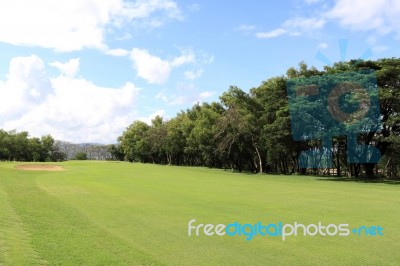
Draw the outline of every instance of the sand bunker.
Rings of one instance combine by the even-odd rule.
[[[59,171],[66,170],[61,166],[54,165],[40,164],[26,164],[24,165],[18,165],[17,164],[16,169],[22,170],[45,171]]]

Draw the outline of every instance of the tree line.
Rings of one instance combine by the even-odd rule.
[[[394,178],[399,177],[400,159],[399,149],[400,139],[400,59],[389,58],[372,61],[354,60],[336,63],[332,66],[326,66],[322,71],[301,62],[297,68],[289,68],[285,75],[274,77],[262,82],[260,86],[253,88],[246,92],[236,86],[232,86],[220,96],[218,102],[196,104],[190,108],[177,114],[175,118],[165,121],[160,116],[152,120],[150,125],[140,121],[134,121],[118,139],[118,145],[109,146],[113,158],[147,163],[215,167],[239,171],[280,173],[285,174],[297,173],[304,174],[324,174],[372,177],[381,176]],[[316,149],[322,142],[314,139],[302,141],[293,141],[287,90],[288,80],[317,77],[371,69],[376,77],[377,90],[379,93],[380,127],[359,136],[358,141],[378,148],[382,155],[379,163],[347,163],[347,140],[345,136],[335,136],[329,149],[334,166],[325,169],[321,168],[309,169],[301,168],[298,159],[301,152],[308,149]],[[309,115],[317,117],[318,111],[325,102],[321,102],[311,108]]]
[[[28,131],[17,132],[16,130],[6,131],[0,129],[0,161],[14,161],[37,162],[63,161],[66,160],[120,160],[124,157],[115,152],[116,146],[114,145],[93,144],[87,143],[77,144],[68,142],[55,140],[51,135],[46,135],[39,138],[37,137],[30,137]]]
[[[40,138],[34,137],[29,137],[29,133],[26,131],[18,132],[14,130],[8,132],[0,129],[0,161],[20,161],[39,162],[58,161],[62,161],[66,159],[64,153],[60,151],[53,138],[51,135],[45,135]]]

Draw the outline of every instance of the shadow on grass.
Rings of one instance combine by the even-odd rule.
[[[400,180],[394,180],[378,178],[374,179],[360,178],[337,177],[320,177],[316,179],[319,181],[327,181],[342,182],[346,182],[365,183],[376,183],[383,184],[396,185],[400,185]]]

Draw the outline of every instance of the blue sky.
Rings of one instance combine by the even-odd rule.
[[[343,39],[347,41],[346,59],[358,58],[367,51],[370,59],[386,57],[398,57],[400,48],[400,2],[393,0],[344,0],[228,1],[138,0],[134,1],[112,0],[5,0],[0,3],[0,71],[0,129],[28,130],[33,137],[51,133],[56,139],[74,142],[114,143],[123,130],[134,120],[142,120],[148,122],[158,114],[167,119],[173,117],[180,111],[191,107],[195,102],[214,101],[233,84],[246,91],[271,77],[285,74],[286,70],[303,60],[308,64],[320,68],[325,64],[315,56],[320,52],[332,62],[341,61],[341,56],[338,41]]]

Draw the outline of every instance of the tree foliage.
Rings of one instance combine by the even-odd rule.
[[[85,153],[87,152],[78,152],[75,156],[75,158],[73,159],[78,160],[87,160],[88,158],[87,154]]]
[[[56,161],[61,161],[66,159],[65,154],[61,152],[52,136],[49,135],[43,136],[40,138],[34,137],[30,138],[28,132],[25,131],[21,132],[17,132],[14,130],[8,132],[0,129],[0,160],[5,161],[31,161],[35,162]]]

